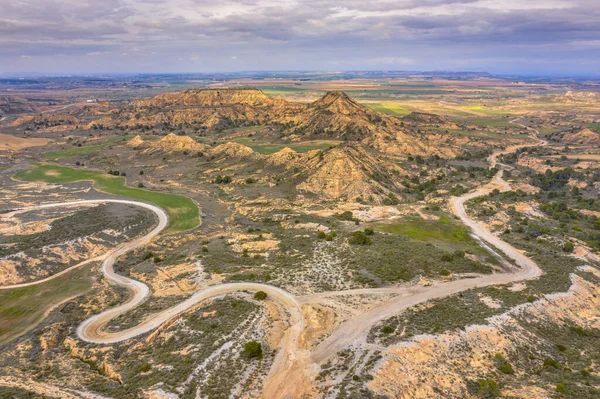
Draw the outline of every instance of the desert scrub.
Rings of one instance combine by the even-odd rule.
[[[195,397],[197,389],[205,396],[217,398],[227,398],[249,363],[239,355],[244,345],[244,330],[256,331],[253,326],[260,315],[260,308],[251,302],[232,295],[204,304],[199,308],[184,313],[179,321],[168,329],[168,333],[159,336],[149,345],[137,345],[134,350],[125,345],[118,345],[111,354],[113,363],[119,365],[118,370],[125,384],[121,385],[100,375],[94,377],[89,389],[114,397],[134,398],[138,396],[141,391],[161,382],[165,390],[172,392],[179,386],[185,387],[180,397],[187,398]],[[207,367],[201,379],[195,378],[188,383],[184,383],[194,370],[215,353],[219,354]],[[226,345],[221,352],[214,352],[228,342],[233,344],[230,348]],[[187,347],[187,353],[180,352]]]
[[[488,266],[470,259],[457,257],[445,261],[441,260],[445,252],[432,244],[414,240],[402,235],[394,235],[377,233],[369,236],[361,232],[369,241],[371,245],[354,245],[343,256],[349,268],[357,271],[357,278],[365,278],[370,279],[372,285],[376,285],[410,280],[418,275],[433,277],[439,276],[442,271],[453,273],[490,273],[492,269]]]

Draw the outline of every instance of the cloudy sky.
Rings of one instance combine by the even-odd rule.
[[[435,70],[486,71],[503,74],[562,75],[600,75],[600,8],[596,0],[252,0],[0,0],[0,72],[79,73],[192,72],[267,70]]]

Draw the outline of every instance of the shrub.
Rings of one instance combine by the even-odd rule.
[[[560,383],[558,383],[555,388],[556,392],[561,393],[566,393],[566,389],[564,384]]]
[[[450,272],[446,269],[441,269],[439,273],[442,276],[449,276],[450,274]]]
[[[558,369],[561,367],[559,363],[555,360],[551,358],[545,358],[543,364],[547,367],[551,367],[557,369]]]
[[[352,233],[352,235],[349,240],[349,243],[355,245],[370,245],[371,241],[369,237],[362,231],[356,231]]]
[[[141,169],[139,172],[139,175],[143,175],[144,173],[143,169],[142,171]]]
[[[355,219],[351,211],[346,211],[342,213],[335,216],[337,219],[345,221],[355,221],[358,219]]]
[[[361,378],[357,375],[353,375],[353,381],[359,381],[360,379]]]
[[[325,239],[326,237],[326,233],[322,231],[319,231],[317,234],[317,238],[320,239]]]
[[[373,235],[374,234],[374,230],[370,228],[365,228],[364,231],[365,234],[369,236]]]
[[[498,370],[505,374],[511,375],[514,374],[514,370],[512,366],[507,362],[505,362],[498,366]]]
[[[263,291],[259,291],[255,293],[254,298],[257,300],[263,300],[267,298],[267,294]]]
[[[568,241],[563,246],[563,251],[567,253],[572,253],[574,249],[574,245],[572,242]]]
[[[142,372],[147,372],[151,370],[152,367],[149,363],[145,363],[141,365],[140,370]]]
[[[158,263],[162,262],[162,259],[158,256],[154,256],[153,261],[155,262],[153,263]]]
[[[465,253],[464,251],[460,250],[455,250],[453,254],[453,258],[457,259],[464,258],[466,254]]]
[[[139,182],[137,186],[139,188],[144,188],[144,184],[141,182]]]
[[[255,341],[250,341],[245,344],[244,349],[244,354],[249,358],[258,358],[262,356],[262,348],[261,344]]]
[[[483,379],[478,382],[479,389],[478,392],[478,396],[485,398],[492,398],[500,396],[500,390],[498,385],[496,381],[492,379]]]
[[[445,262],[451,262],[453,259],[453,255],[450,253],[445,253],[441,256],[441,260]]]
[[[251,184],[255,183],[255,180],[252,178],[250,177],[246,179],[245,182],[247,184]]]
[[[394,332],[394,328],[390,326],[384,326],[382,330],[383,333],[386,334],[390,334]]]

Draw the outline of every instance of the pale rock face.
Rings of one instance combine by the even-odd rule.
[[[196,142],[193,138],[186,136],[179,136],[173,133],[172,132],[157,142],[149,144],[145,152],[151,153],[154,152],[164,152],[169,153],[189,151],[188,152],[204,151],[208,148],[206,145]]]
[[[530,330],[523,328],[516,317],[528,320],[538,320],[543,323],[561,325],[567,322],[587,328],[598,328],[600,323],[600,287],[572,274],[573,284],[567,294],[553,294],[533,303],[519,306],[502,315],[491,318],[487,325],[467,327],[464,331],[433,336],[417,336],[414,341],[403,343],[390,348],[387,356],[374,375],[374,380],[369,384],[369,388],[379,395],[396,398],[437,398],[472,397],[467,388],[467,380],[475,380],[487,377],[494,368],[493,358],[496,353],[503,353],[510,363],[510,353],[516,353],[525,346],[534,351],[540,351],[537,362],[542,362],[545,345],[542,338]],[[534,386],[529,380],[536,377],[517,370],[513,382],[502,388],[503,392],[517,398],[551,397],[555,387],[542,388]],[[597,269],[589,268],[595,275],[600,274]],[[545,346],[552,347],[552,343]]]

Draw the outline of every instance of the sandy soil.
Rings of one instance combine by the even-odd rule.
[[[43,138],[21,138],[6,134],[0,134],[0,151],[4,150],[8,150],[17,151],[24,148],[37,146],[41,146],[45,145],[51,141],[51,140]]]

